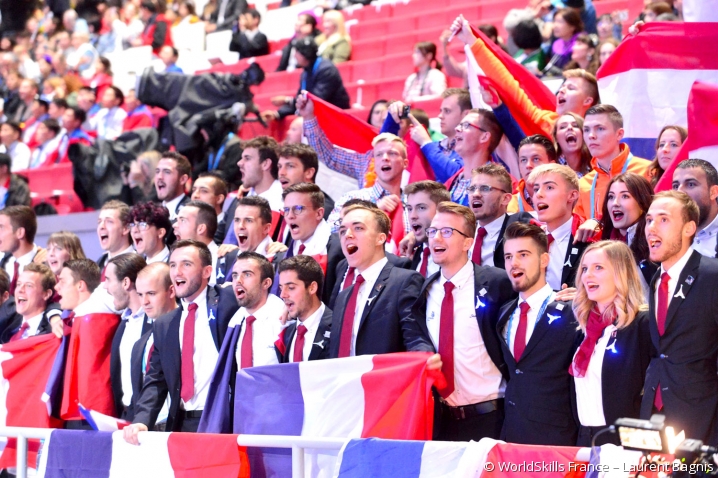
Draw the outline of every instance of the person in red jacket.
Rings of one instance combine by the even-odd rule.
[[[125,96],[124,107],[127,112],[127,116],[123,123],[123,132],[125,132],[140,128],[152,128],[154,124],[153,116],[149,108],[138,100],[134,89],[130,89]]]
[[[132,43],[133,46],[139,46],[148,45],[152,46],[154,55],[158,55],[162,46],[168,45],[173,46],[170,29],[169,21],[165,18],[164,14],[158,13],[156,5],[151,0],[143,0],[140,6],[140,16],[145,26],[143,31],[139,38],[135,39]]]

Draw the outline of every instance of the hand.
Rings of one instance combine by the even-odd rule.
[[[486,85],[485,87],[481,86],[481,93],[483,100],[487,105],[493,109],[499,107],[502,103],[498,93],[492,86]]]
[[[138,161],[134,160],[130,162],[128,176],[129,185],[132,187],[139,186],[140,183],[142,183],[145,176],[143,172],[142,173],[142,168]]]
[[[428,132],[425,128],[414,116],[410,114],[409,118],[412,123],[412,127],[409,132],[411,139],[415,142],[421,147],[432,142],[432,140]]]
[[[463,15],[459,15],[455,21],[451,24],[450,30],[455,33],[456,38],[460,39],[465,45],[472,45],[478,38],[472,33],[470,25],[468,21],[464,19]]]
[[[129,443],[133,445],[139,445],[138,434],[142,431],[148,431],[147,426],[141,423],[136,423],[128,426],[123,429],[123,438]]]
[[[210,33],[215,32],[217,28],[216,24],[213,24],[209,22],[206,22],[205,25],[205,31],[206,33]]]
[[[413,251],[416,245],[416,238],[413,232],[408,232],[410,233],[406,234],[399,244],[399,255],[403,257],[411,257]]]
[[[314,117],[314,105],[313,101],[307,95],[307,91],[302,91],[297,97],[295,101],[296,112],[306,120],[313,119]]]
[[[448,46],[449,41],[448,41],[452,34],[451,30],[444,30],[441,34],[439,38],[440,41],[443,46],[444,50],[446,50]]]
[[[392,195],[386,196],[380,199],[376,203],[378,208],[389,214],[395,210],[401,202],[401,199],[397,195],[393,194]]]
[[[407,105],[400,101],[395,101],[389,105],[388,112],[396,123],[400,123],[401,119],[400,116],[403,111],[403,108]]]
[[[267,255],[270,256],[288,250],[288,247],[284,244],[280,242],[272,242],[267,248]]]
[[[277,106],[275,107],[280,107],[287,103],[292,99],[285,96],[274,96],[276,97],[272,97],[270,101],[271,101],[272,105]]]
[[[576,295],[577,289],[573,287],[568,288],[567,284],[562,284],[562,290],[557,293],[554,300],[559,301],[565,302],[570,301],[574,299]]]
[[[244,185],[240,185],[238,188],[237,192],[237,196],[241,198],[241,197],[245,197],[250,191],[250,188],[245,187]]]
[[[266,110],[260,113],[260,114],[262,118],[265,122],[270,122],[274,120],[279,118],[279,115],[277,111],[270,110]]]
[[[47,262],[47,250],[43,248],[38,248],[38,250],[33,260],[33,262],[38,264],[42,264]]]
[[[433,355],[427,360],[427,370],[441,370],[443,364],[441,358],[441,357],[438,353]]]
[[[589,219],[582,224],[578,229],[574,237],[574,244],[588,241],[596,234],[601,231],[601,225],[597,220],[593,219]]]
[[[217,252],[217,256],[221,258],[230,252],[238,248],[239,247],[233,244],[223,244],[221,245],[220,245]]]
[[[638,21],[632,25],[628,30],[628,34],[631,35],[636,35],[639,33],[640,29],[644,24],[645,26],[645,22],[642,21]]]
[[[61,339],[64,335],[64,323],[60,315],[56,315],[50,318],[51,328],[52,332],[56,337]]]

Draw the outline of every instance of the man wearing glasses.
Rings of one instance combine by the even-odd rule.
[[[434,436],[434,440],[455,441],[479,440],[485,437],[498,439],[504,420],[504,392],[506,384],[506,368],[496,330],[501,306],[517,296],[505,271],[492,267],[476,265],[469,260],[468,253],[472,245],[476,227],[474,215],[469,208],[450,202],[443,202],[438,205],[436,214],[431,225],[426,231],[433,260],[441,269],[426,280],[411,312],[424,336],[429,337],[435,352],[434,363],[438,362],[447,381],[446,386],[437,390]]]
[[[130,211],[131,221],[129,225],[130,229],[130,234],[134,243],[136,252],[144,257],[147,263],[162,262],[167,263],[169,259],[169,247],[174,241],[174,234],[169,212],[165,207],[153,202],[135,204]]]

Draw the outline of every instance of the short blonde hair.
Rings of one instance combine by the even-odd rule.
[[[555,163],[547,163],[539,166],[532,170],[527,180],[528,183],[533,184],[544,175],[553,173],[562,177],[569,188],[569,190],[579,190],[578,181],[578,177],[575,171],[574,171],[568,166]]]
[[[398,143],[402,146],[403,156],[406,160],[407,156],[407,146],[404,140],[398,136],[391,133],[381,133],[375,137],[372,141],[372,147],[374,147],[379,143],[386,141]]]

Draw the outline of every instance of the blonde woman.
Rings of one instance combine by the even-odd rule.
[[[351,55],[351,40],[346,31],[343,14],[336,10],[331,10],[324,13],[322,20],[322,27],[323,33],[317,37],[316,41],[319,46],[318,51],[318,55],[323,58],[331,61],[336,64],[348,61]]]
[[[649,332],[648,310],[642,290],[639,274],[631,251],[625,243],[616,241],[600,241],[587,247],[580,262],[576,279],[576,295],[572,306],[575,317],[585,336],[575,355],[569,370],[574,379],[579,424],[578,446],[591,446],[595,434],[621,417],[639,418],[642,393],[646,371],[651,358],[654,353]],[[610,439],[610,435],[602,434],[596,444],[607,443]]]

